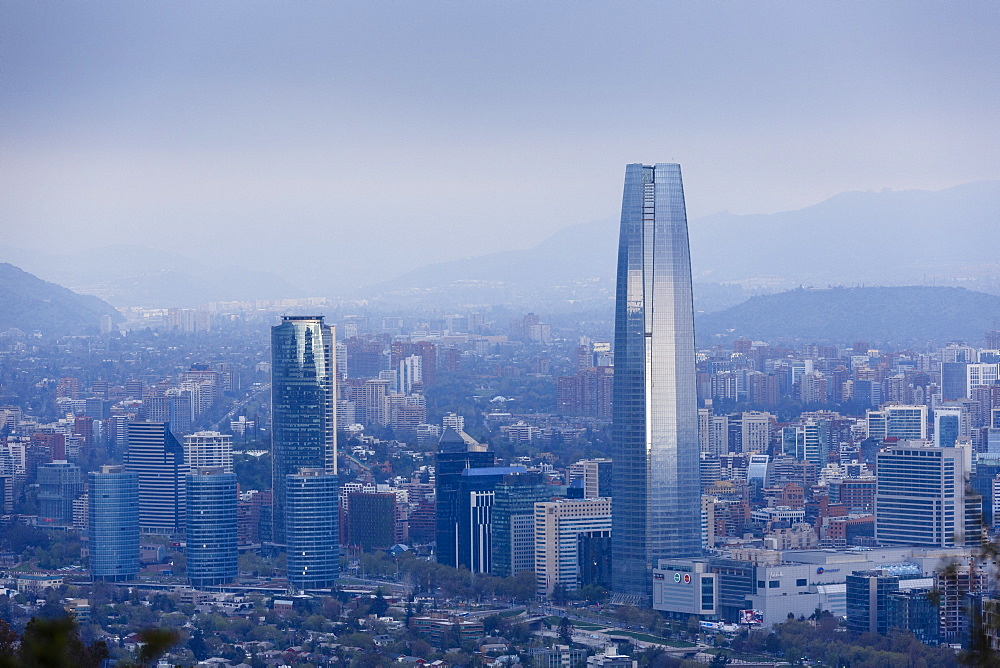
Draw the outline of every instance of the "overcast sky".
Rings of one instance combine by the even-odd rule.
[[[132,243],[243,262],[327,261],[342,271],[394,274],[427,262],[527,246],[572,223],[617,217],[626,162],[681,162],[691,218],[723,210],[753,214],[800,208],[845,190],[943,188],[969,181],[999,178],[1000,14],[996,1],[755,2],[386,2],[58,2],[7,0],[0,5],[0,160],[0,223],[4,244],[64,251],[116,243]]]

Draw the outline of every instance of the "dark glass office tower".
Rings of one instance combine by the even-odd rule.
[[[534,503],[551,500],[556,491],[552,486],[546,485],[540,473],[526,472],[505,475],[496,486],[491,515],[491,551],[490,574],[499,577],[509,577],[524,571],[534,571]]]
[[[301,468],[320,469],[331,475],[337,474],[335,334],[333,327],[325,325],[322,316],[284,316],[280,325],[272,327],[272,444],[273,466],[273,539],[275,543],[285,544],[285,485],[287,476],[297,474]]]
[[[126,468],[138,474],[138,508],[140,529],[145,533],[171,535],[183,533],[186,520],[186,479],[189,469],[185,462],[183,448],[171,432],[169,422],[136,422],[127,424],[127,439]]]
[[[54,520],[61,523],[73,524],[73,501],[83,492],[83,485],[79,466],[63,460],[58,460],[39,466],[37,470],[39,515],[46,520]]]
[[[466,526],[462,521],[464,504],[468,503],[468,494],[463,494],[464,484],[463,473],[466,469],[492,467],[496,456],[484,445],[464,439],[462,435],[450,427],[445,429],[439,441],[439,449],[435,456],[436,562],[453,567],[464,565],[469,568],[468,537],[463,533]]]
[[[700,502],[698,426],[691,270],[685,207],[680,168],[678,164],[629,165],[626,169],[621,221],[617,278],[612,440],[613,544],[612,582],[615,593],[635,602],[649,604],[652,587],[652,569],[659,559],[700,554]]]

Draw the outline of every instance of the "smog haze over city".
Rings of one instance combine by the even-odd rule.
[[[431,263],[531,247],[560,230],[591,221],[617,222],[621,165],[638,160],[671,160],[684,164],[690,219],[718,213],[765,214],[803,209],[845,191],[938,190],[998,178],[998,64],[993,41],[999,22],[993,2],[541,3],[10,2],[3,7],[4,244],[36,253],[73,254],[111,245],[144,246],[207,262],[267,269],[310,296],[341,296]],[[821,266],[834,263],[825,249],[814,254]]]
[[[1000,123],[1000,6],[994,1],[345,2],[13,0],[0,6],[0,667],[141,665],[232,668],[697,668],[701,666],[1000,666]]]

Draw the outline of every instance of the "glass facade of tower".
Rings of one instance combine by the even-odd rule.
[[[338,477],[321,469],[302,468],[297,474],[285,477],[286,513],[287,572],[289,582],[298,589],[331,587],[334,583],[339,573],[339,560],[338,523],[339,518]]]
[[[626,169],[621,221],[617,277],[612,439],[613,545],[612,579],[614,592],[645,604],[651,599],[652,570],[659,559],[700,554],[700,511],[699,452],[692,286],[687,226],[680,166],[676,164],[629,164]]]
[[[134,422],[127,425],[127,440],[126,467],[138,474],[139,494],[138,503],[140,527],[143,532],[169,535],[183,533],[186,519],[185,500],[185,484],[189,468],[185,462],[183,448],[171,431],[169,422]]]
[[[123,581],[133,579],[139,573],[139,478],[137,473],[127,470],[122,466],[104,466],[101,471],[89,473],[89,555],[91,573],[95,580]]]
[[[336,373],[334,328],[324,324],[323,317],[284,316],[281,324],[272,328],[272,434],[274,509],[273,513],[274,543],[285,543],[285,477],[296,473],[303,467],[321,469],[330,474],[336,474]]]
[[[544,484],[541,474],[532,472],[505,475],[496,487],[491,518],[492,535],[490,573],[498,577],[509,577],[524,571],[534,569],[534,503],[550,500],[553,495],[551,486]]]
[[[39,513],[42,518],[62,523],[73,523],[73,502],[83,491],[80,467],[75,464],[64,461],[54,461],[37,467],[37,477],[39,488],[38,495]]]
[[[238,574],[237,553],[237,482],[235,474],[225,472],[224,467],[202,467],[193,471],[187,478],[187,506],[186,547],[188,580],[196,587],[222,584],[233,581]]]

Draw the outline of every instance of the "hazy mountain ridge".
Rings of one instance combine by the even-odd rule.
[[[13,248],[0,248],[0,255],[16,264],[57,283],[70,286],[79,292],[98,296],[118,306],[175,307],[192,307],[216,301],[290,298],[304,296],[301,290],[273,273],[256,269],[225,265],[225,257],[221,256],[218,264],[200,262],[179,254],[138,246],[112,245],[70,255],[52,255]]]
[[[741,337],[772,342],[785,341],[850,344],[857,340],[864,340],[875,346],[892,344],[896,348],[957,340],[981,342],[986,331],[1000,326],[1000,297],[953,287],[906,286],[902,287],[883,287],[808,289],[802,288],[777,294],[754,297],[742,304],[718,312],[701,315],[696,320],[696,332],[701,345],[716,341],[726,345],[732,340]]]
[[[802,285],[955,285],[1000,294],[1000,181],[967,183],[940,191],[919,190],[842,193],[805,209],[768,214],[739,215],[724,212],[689,221],[696,311],[724,309],[757,294],[767,294]],[[497,304],[515,305],[528,309],[559,311],[613,306],[619,222],[604,218],[563,229],[533,247],[431,264],[352,292],[320,294],[329,282],[316,276],[306,292],[280,275],[294,270],[278,261],[266,267],[233,266],[227,253],[219,251],[217,262],[136,246],[109,246],[64,256],[12,248],[0,248],[0,258],[73,290],[98,296],[118,306],[191,307],[217,301],[323,296],[368,299],[374,306],[455,309]],[[370,276],[386,276],[385,267],[372,266]]]
[[[995,250],[1000,243],[1000,180],[970,183],[939,191],[918,190],[841,193],[815,205],[799,210],[770,214],[740,215],[721,213],[692,221],[690,232],[692,259],[696,279],[719,281],[743,281],[764,275],[807,284],[875,281],[908,284],[951,278],[966,278],[975,265],[994,265],[1000,268]]]
[[[731,306],[754,294],[769,293],[799,285],[864,284],[910,285],[915,283],[960,284],[1000,294],[1000,266],[994,250],[1000,245],[1000,180],[965,184],[937,192],[920,190],[842,193],[805,209],[771,214],[740,215],[720,213],[690,221],[689,228],[697,310],[711,311]],[[596,304],[613,298],[618,235],[617,221],[601,219],[564,229],[531,249],[504,252],[425,266],[360,291],[359,295],[379,303],[404,298],[427,304],[470,303],[521,299],[535,307],[582,302]]]
[[[109,315],[115,324],[125,319],[115,308],[97,297],[78,294],[64,287],[43,280],[9,263],[0,263],[0,331],[16,328],[30,334],[37,330],[48,336],[95,334],[99,332],[101,315]]]

